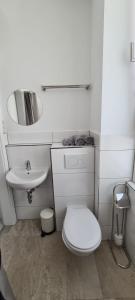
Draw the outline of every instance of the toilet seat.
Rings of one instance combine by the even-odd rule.
[[[65,246],[73,253],[80,256],[86,256],[95,251],[99,246],[101,242],[100,240],[97,245],[96,244],[93,248],[89,249],[84,250],[86,249],[81,249],[77,248],[72,245],[71,245],[69,241],[67,241],[63,230],[62,232],[62,236]]]
[[[76,252],[78,254],[88,254],[92,252],[100,245],[101,239],[101,230],[98,222],[94,215],[87,207],[83,206],[68,206],[67,211],[64,222],[63,226],[62,235],[63,240],[65,244],[72,252]]]

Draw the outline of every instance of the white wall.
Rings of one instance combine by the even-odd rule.
[[[129,33],[131,28],[130,16],[133,0],[108,0],[104,1],[92,0],[68,0],[44,0],[31,0],[28,2],[20,0],[14,0],[10,2],[7,0],[1,0],[1,9],[0,13],[1,25],[1,46],[2,94],[2,98],[4,106],[4,115],[8,131],[21,132],[60,130],[67,130],[90,129],[98,133],[116,135],[123,135],[133,134],[135,121],[135,107],[133,94],[134,86],[131,90],[131,81],[134,82],[135,74],[130,72],[132,67],[129,61],[129,43],[131,36]],[[42,100],[44,107],[44,112],[40,121],[36,124],[28,128],[17,127],[8,116],[6,106],[6,102],[9,95],[15,88],[22,88],[34,89]],[[51,91],[44,93],[40,91],[40,84],[84,83],[86,82],[92,82],[93,88],[91,92],[73,90]],[[134,31],[132,35],[134,38]]]
[[[13,199],[12,194],[10,188],[9,190],[6,183],[5,172],[5,164],[4,160],[3,151],[1,144],[1,137],[0,140],[0,204],[1,218],[4,225],[12,225],[16,223],[16,216],[15,212]]]
[[[135,40],[135,30],[132,29],[134,24],[134,18],[133,14],[135,3],[134,5],[134,0],[112,0],[114,1],[108,0],[103,1],[93,0],[92,3],[92,38],[91,61],[91,79],[93,86],[91,93],[90,122],[90,129],[96,133],[103,135],[130,135],[134,134],[135,120],[135,105],[134,96],[135,90],[134,86],[135,76],[134,66],[130,62],[130,42]]]
[[[5,179],[6,172],[8,168],[8,164],[7,159],[5,148],[5,136],[3,133],[3,120],[1,110],[1,106],[0,109],[0,231],[2,227],[1,222],[5,225],[12,225],[16,223],[16,217],[14,204],[13,197],[11,190],[8,187],[6,183],[6,177]],[[1,102],[1,94],[0,96],[0,104]]]
[[[135,117],[135,102],[131,94],[131,83],[130,69],[131,65],[130,60],[130,19],[131,1],[123,0],[105,0],[104,27],[104,37],[103,60],[103,80],[102,103],[102,118],[101,133],[104,135],[129,135],[134,133]]]
[[[134,102],[135,89],[134,85],[135,79],[135,73],[134,71],[135,65],[130,63],[130,41],[135,39],[134,31],[132,29],[132,40],[131,37],[131,28],[133,25],[134,21],[131,21],[131,11],[133,11],[132,0],[105,0],[104,15],[103,53],[102,80],[101,100],[98,104],[97,110],[99,109],[101,116],[101,126],[99,132],[99,139],[97,139],[99,146],[96,150],[96,187],[95,185],[96,213],[100,222],[104,239],[110,238],[111,226],[112,204],[113,187],[117,184],[131,179],[133,171],[134,147],[134,138],[130,135],[134,135],[135,121],[135,100]],[[96,114],[96,110],[94,110],[94,114]]]
[[[135,129],[135,113],[134,109],[135,101],[135,63],[130,63],[130,78],[129,76],[130,80],[130,99],[131,103],[130,101],[131,109],[133,110],[133,114],[134,120],[133,119],[134,127]],[[129,13],[130,19],[129,17],[130,21],[129,24],[130,32],[129,36],[130,42],[134,42],[135,44],[135,1],[133,0],[129,0],[130,5],[130,9]]]
[[[129,210],[128,211],[127,217],[126,236],[126,243],[127,249],[134,264],[135,262],[135,184],[133,183],[132,182],[132,186],[128,188],[129,192],[130,204],[131,206]],[[129,24],[130,26],[130,36],[129,34],[130,42],[135,42],[135,1],[133,0],[129,0],[130,6],[130,12],[129,10],[130,20]],[[130,66],[130,98],[132,107],[134,107],[135,99],[135,63],[131,63]],[[134,172],[132,180],[135,182],[135,162],[134,165]],[[134,126],[135,124],[135,115],[134,117]]]
[[[21,0],[15,0],[11,1],[5,0],[1,0],[0,21],[1,19],[1,52],[4,62],[2,68],[2,99],[4,110],[4,116],[8,132],[28,132],[37,131],[89,129],[90,119],[90,91],[80,90],[72,90],[50,91],[43,93],[40,88],[41,84],[78,84],[90,82],[90,63],[91,41],[91,0],[68,0],[31,0],[27,1]],[[11,120],[8,116],[6,107],[8,95],[16,88],[34,89],[42,100],[44,108],[44,112],[40,121],[36,124],[28,128],[17,126]]]
[[[91,75],[92,89],[91,93],[90,120],[90,129],[95,132],[99,134],[100,134],[101,130],[101,118],[102,96],[102,75],[103,53],[103,42],[104,20],[104,0],[92,0],[92,29],[91,50]]]
[[[103,135],[119,136],[124,135],[134,135],[135,121],[135,100],[134,102],[135,95],[135,64],[130,62],[130,42],[135,40],[135,20],[134,16],[135,4],[135,0],[107,0],[103,1],[93,0],[92,5],[92,38],[91,61],[91,75],[93,87],[91,94],[91,102],[90,129],[96,133]]]

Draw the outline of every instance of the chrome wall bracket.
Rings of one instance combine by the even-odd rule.
[[[131,42],[131,44],[130,48],[131,46],[130,51],[130,60],[131,62],[135,62],[135,43],[133,42]]]

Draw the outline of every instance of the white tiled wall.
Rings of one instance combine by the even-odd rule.
[[[35,143],[40,143],[51,144],[52,142],[52,132],[45,132],[47,131],[39,132],[16,132],[13,131],[8,133],[8,143],[11,144],[18,144]]]
[[[110,150],[100,152],[100,178],[121,178],[130,177],[132,173],[133,169],[133,150],[123,150],[125,149],[118,151],[108,151]]]
[[[119,138],[119,145],[116,137],[116,144],[114,137],[112,142],[109,137],[107,143],[107,139],[103,138],[103,143],[101,136],[100,145],[96,149],[96,155],[95,178],[95,195],[96,213],[98,217],[102,230],[103,235],[103,239],[109,239],[111,231],[112,208],[113,190],[114,186],[119,183],[124,183],[132,178],[133,169],[134,151],[133,143],[130,143],[128,147],[123,137],[121,143]],[[103,144],[104,140],[106,143]],[[110,147],[109,145],[110,142]]]
[[[26,168],[26,161],[29,160],[30,160],[31,166],[31,168],[37,168],[42,169],[45,167],[50,167],[50,146],[45,145],[41,146],[40,145],[32,146],[28,145],[30,146],[6,146],[9,165],[10,168]]]
[[[128,208],[127,218],[126,235],[126,244],[128,252],[129,253],[132,260],[135,265],[135,183],[132,183],[131,186],[128,187],[130,202],[131,206],[129,210]]]
[[[73,135],[89,134],[89,130],[78,130],[74,131],[70,129],[69,131],[45,132],[47,131],[39,132],[22,132],[24,131],[18,133],[13,131],[8,133],[7,139],[9,143],[6,148],[8,159],[8,167],[13,168],[17,167],[25,168],[25,164],[26,160],[30,160],[32,168],[38,168],[42,169],[46,166],[51,166],[50,159],[50,146],[54,142],[61,142],[63,138],[67,138]],[[39,218],[39,211],[45,207],[54,205],[53,196],[53,191],[51,171],[50,169],[50,173],[46,181],[37,189],[33,193],[33,200],[31,206],[28,202],[26,192],[14,190],[14,200],[16,209],[17,217],[21,219],[30,218]],[[89,162],[94,167],[94,159]],[[85,170],[79,170],[83,172],[87,170]],[[39,145],[41,144],[47,144],[45,145]],[[61,166],[59,163],[59,169]],[[69,170],[66,171],[69,173]]]
[[[101,226],[104,240],[110,238],[111,227],[112,201],[113,187],[118,183],[124,183],[132,178],[134,151],[134,143],[132,138],[118,137],[99,137],[97,134],[96,139],[95,162],[95,211]],[[32,205],[29,205],[26,198],[26,194],[22,191],[15,191],[14,195],[17,214],[19,218],[34,218],[39,216],[39,211],[46,206],[52,206],[53,204],[52,186],[51,175],[49,176],[45,186],[45,183],[37,190],[33,193],[33,201]],[[49,146],[21,146],[15,147],[7,147],[8,158],[10,167],[17,166],[22,167],[27,159],[30,159],[32,167],[42,167],[50,162],[50,153]],[[78,197],[78,201],[82,202],[84,198],[86,203],[88,202],[93,209],[94,203],[94,181],[93,172],[86,176],[88,170],[82,169],[76,171],[72,169],[72,178],[71,182],[73,183],[72,194],[72,201],[76,202],[76,197]],[[64,211],[63,202],[66,197],[67,204],[71,202],[71,193],[69,196],[69,190],[68,186],[70,170],[63,168],[63,153],[61,149],[61,154],[59,153],[57,158],[57,151],[55,151],[55,162],[53,166],[54,176],[54,185],[56,196],[59,200],[58,203],[61,203],[61,210]],[[75,131],[43,133],[38,133],[38,142],[45,143],[60,142],[64,138],[75,134],[88,133],[87,129],[86,131]],[[31,143],[37,141],[37,135],[25,135],[23,141],[21,136],[12,133],[8,137],[10,143]],[[78,176],[79,181],[84,183],[84,188],[81,186],[81,191],[76,190],[74,177]],[[91,170],[94,170],[94,157],[90,156],[91,158],[88,163]],[[67,183],[66,188],[63,182],[66,177]],[[37,158],[37,154],[38,152],[38,160]]]
[[[88,129],[85,130],[73,130],[59,131],[53,132],[55,131],[49,131],[29,132],[24,132],[18,131],[20,132],[14,131],[8,132],[7,138],[9,144],[22,144],[37,143],[35,144],[42,143],[47,144],[58,143],[62,141],[63,139],[68,138],[74,135],[90,134]]]
[[[61,142],[64,138],[68,138],[74,135],[76,135],[81,134],[79,135],[85,134],[89,134],[89,131],[87,130],[75,130],[77,131],[73,130],[75,131],[62,131],[64,132],[60,131],[54,132],[52,134],[53,143]]]

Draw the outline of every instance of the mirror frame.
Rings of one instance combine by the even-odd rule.
[[[17,89],[13,90],[13,91],[9,96],[7,99],[7,103],[6,108],[7,106],[7,111],[8,115],[12,122],[18,126],[24,127],[28,127],[34,125],[39,122],[43,114],[43,104],[41,99],[37,96],[37,92],[31,90],[25,89],[20,88],[22,89]],[[12,114],[10,113],[9,106],[10,97],[15,94],[13,93],[17,91],[24,92],[35,93],[37,99],[39,103],[39,116],[38,120],[34,122],[31,124],[21,124],[18,122],[16,122],[16,120],[12,118]]]

